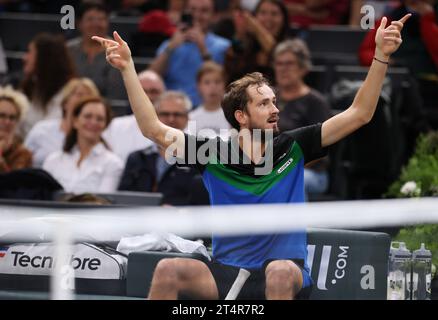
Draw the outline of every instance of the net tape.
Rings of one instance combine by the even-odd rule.
[[[213,233],[219,235],[236,235],[289,232],[310,227],[321,228],[360,229],[428,223],[438,223],[438,198],[416,198],[412,199],[380,200],[306,203],[302,204],[277,204],[237,205],[206,207],[174,207],[170,208],[154,207],[146,207],[103,209],[74,209],[70,210],[0,206],[0,240],[44,241],[52,238],[55,227],[61,222],[66,225],[75,239],[79,241],[119,241],[121,237],[156,232],[171,232],[183,237],[194,236],[209,236]]]

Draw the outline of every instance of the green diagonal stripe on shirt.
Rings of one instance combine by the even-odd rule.
[[[292,170],[294,169],[303,157],[302,151],[299,145],[295,142],[290,149],[288,153],[280,163],[274,167],[270,174],[259,177],[254,177],[242,174],[232,169],[217,161],[219,163],[211,163],[207,165],[206,170],[217,178],[237,188],[259,196],[263,194],[277,183],[283,178]],[[288,166],[287,163],[291,158],[292,161]]]

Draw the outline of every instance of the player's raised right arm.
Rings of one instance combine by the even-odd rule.
[[[139,127],[143,135],[165,148],[175,142],[179,144],[183,143],[184,139],[184,135],[182,131],[170,127],[165,125],[159,120],[155,109],[150,100],[144,91],[138,79],[130,50],[127,44],[120,36],[117,32],[114,32],[114,40],[95,36],[91,38],[99,43],[106,48],[106,59],[112,66],[121,72],[132,110],[136,118]],[[183,148],[183,144],[176,147]]]

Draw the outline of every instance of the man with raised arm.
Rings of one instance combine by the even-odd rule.
[[[121,71],[133,111],[143,135],[165,148],[177,150],[177,156],[194,165],[201,171],[212,205],[235,204],[291,203],[304,201],[303,171],[306,164],[325,155],[326,148],[345,137],[370,121],[374,113],[387,69],[390,55],[396,51],[402,42],[400,32],[409,14],[387,26],[387,18],[383,19],[377,32],[375,57],[368,74],[352,105],[346,110],[322,123],[279,134],[272,138],[278,130],[278,112],[275,94],[264,77],[259,73],[252,73],[234,82],[228,87],[222,103],[226,118],[239,133],[227,142],[218,139],[199,139],[167,126],[160,122],[153,106],[138,81],[128,46],[115,31],[113,40],[95,37],[106,49],[107,59],[110,64]],[[308,297],[312,284],[307,263],[307,242],[305,230],[288,233],[225,237],[213,234],[213,262],[205,263],[197,260],[176,258],[160,260],[155,270],[149,295],[149,299],[177,299],[180,292],[199,299],[221,299],[228,298],[249,299],[299,299]],[[218,148],[209,148],[207,160],[198,158],[208,143]],[[270,170],[260,175],[262,163],[271,158]],[[251,134],[250,144],[244,138],[244,132]]]

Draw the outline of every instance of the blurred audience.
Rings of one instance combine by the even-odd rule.
[[[278,95],[278,106],[280,113],[279,127],[281,131],[291,130],[318,123],[321,123],[330,118],[330,107],[327,101],[322,94],[306,85],[304,81],[304,78],[311,68],[311,61],[309,49],[305,43],[299,39],[287,40],[281,43],[275,48],[274,55],[274,59],[275,77],[277,85]],[[325,158],[312,165],[306,167],[304,171],[304,179],[305,189],[307,194],[320,194],[326,192],[329,184],[328,178],[328,160]]]
[[[146,14],[152,11],[159,10],[165,12],[169,18],[172,23],[176,24],[179,22],[181,14],[184,10],[187,0],[123,0],[118,10],[118,15],[139,15]]]
[[[187,12],[170,40],[164,42],[159,48],[157,52],[157,56],[151,64],[150,69],[163,76],[167,89],[172,90],[181,90],[188,94],[194,106],[200,105],[200,100],[196,86],[196,74],[203,61],[209,60],[213,60],[222,65],[224,61],[225,52],[230,45],[229,41],[210,32],[210,23],[214,13],[214,4],[213,0],[188,0],[187,8]]]
[[[120,73],[110,66],[106,61],[105,51],[100,44],[90,38],[95,35],[107,38],[109,30],[109,11],[106,6],[98,2],[83,2],[77,10],[77,25],[81,35],[77,38],[73,39],[68,42],[68,47],[75,62],[78,73],[81,77],[87,77],[93,80],[96,85],[103,96],[108,99],[127,99],[126,93]]]
[[[16,12],[39,13],[44,13],[59,14],[61,6],[66,4],[71,5],[75,7],[80,3],[80,0],[72,0],[61,2],[57,1],[39,0],[0,0],[0,12],[4,11],[7,12]]]
[[[113,151],[125,162],[130,153],[147,147],[151,145],[152,141],[144,137],[139,128],[136,121],[135,116],[132,114],[130,115],[115,118],[107,129],[103,134],[104,137]],[[165,90],[165,86],[161,77],[156,72],[149,70],[145,70],[138,75],[141,85],[151,101],[154,105],[161,94],[163,94]]]
[[[196,109],[189,113],[189,118],[191,121],[195,121],[196,129],[194,132],[190,132],[191,126],[189,126],[190,133],[194,135],[200,135],[205,137],[212,138],[219,136],[225,140],[229,138],[229,134],[224,132],[232,128],[225,117],[221,106],[221,102],[225,92],[225,76],[223,67],[211,61],[208,61],[203,64],[197,74],[197,79],[198,89],[203,103]]]
[[[62,36],[45,33],[40,33],[32,40],[28,46],[28,52],[24,55],[23,67],[24,79],[21,85],[22,90],[29,98],[31,102],[30,108],[20,125],[20,132],[23,138],[37,122],[44,119],[58,119],[62,117],[62,109],[60,104],[61,96],[61,90],[67,82],[75,76],[75,71],[74,64],[69,54]]]
[[[165,155],[166,151],[154,144],[146,149],[134,152],[129,156],[119,185],[119,190],[151,192],[159,192],[163,193],[163,204],[176,205],[189,205],[189,199],[193,198],[191,192],[194,190],[199,190],[199,186],[194,184],[199,180],[195,180],[197,172],[194,168],[180,167],[175,163],[172,155]],[[186,128],[188,121],[188,114],[192,107],[191,102],[187,95],[181,92],[173,91],[169,91],[160,96],[160,97],[155,105],[158,116],[161,122],[168,126],[182,130]],[[198,197],[203,197],[199,193]]]
[[[350,1],[346,0],[283,0],[287,7],[289,14],[289,22],[296,27],[306,28],[312,25],[336,25],[348,23],[349,15]]]
[[[111,121],[111,109],[100,97],[86,97],[74,107],[71,128],[65,140],[63,151],[57,151],[49,155],[44,162],[43,169],[50,173],[63,187],[66,192],[79,193],[84,193],[88,192],[97,193],[112,192],[116,190],[123,168],[123,162],[111,151],[102,137],[102,133]]]
[[[282,132],[324,121],[331,116],[330,106],[322,94],[307,85],[304,80],[311,67],[310,51],[302,40],[286,40],[292,36],[289,26],[305,28],[315,25],[360,24],[362,5],[373,5],[379,25],[381,16],[386,15],[390,22],[409,12],[413,13],[402,32],[404,43],[391,59],[391,65],[408,67],[413,75],[407,95],[402,98],[402,109],[409,106],[417,116],[405,116],[414,124],[403,126],[403,132],[413,144],[424,123],[423,106],[433,111],[426,117],[438,127],[438,29],[437,0],[421,0],[384,1],[376,0],[166,0],[126,0],[84,1],[74,0],[68,4],[75,5],[80,36],[66,44],[61,36],[40,33],[29,44],[23,63],[23,78],[21,88],[28,98],[9,87],[0,87],[0,174],[32,166],[42,167],[55,177],[67,192],[112,192],[116,190],[159,192],[164,194],[163,204],[178,205],[193,204],[193,198],[205,205],[204,197],[208,197],[199,175],[192,168],[184,168],[166,162],[174,159],[142,135],[133,115],[118,117],[111,122],[111,110],[99,94],[111,99],[127,99],[120,73],[106,62],[104,49],[90,38],[94,35],[108,37],[110,8],[117,9],[119,15],[144,15],[139,24],[139,34],[132,38],[134,56],[156,55],[148,70],[138,74],[142,86],[156,108],[160,120],[168,126],[187,131],[188,119],[196,121],[196,132],[188,132],[213,137],[219,135],[221,129],[230,129],[221,107],[225,85],[249,72],[259,71],[275,82],[280,113],[279,127]],[[305,169],[305,186],[307,195],[323,193],[328,189],[328,157]],[[59,13],[61,5],[57,2],[41,0],[33,1],[0,0],[0,11]],[[361,64],[370,65],[374,56],[375,28],[366,35],[359,52]],[[23,145],[20,138],[26,138]]]
[[[152,10],[145,14],[141,19],[138,25],[138,29],[139,31],[132,34],[130,48],[133,56],[143,56],[150,57],[154,56],[158,47],[172,36],[176,30],[176,26],[172,22],[166,12],[162,10]]]
[[[279,0],[262,0],[258,3],[253,16],[249,11],[243,10],[234,10],[234,17],[235,35],[233,39],[233,45],[228,50],[226,55],[225,70],[228,77],[227,83],[233,82],[248,73],[257,71],[262,73],[271,80],[273,79],[273,71],[271,65],[272,51],[277,43],[285,39],[289,35],[288,18],[287,11],[283,3]]]
[[[412,13],[413,15],[406,24],[402,32],[406,43],[403,46],[400,51],[392,57],[392,64],[407,65],[414,74],[419,77],[437,73],[438,63],[438,32],[437,17],[435,9],[433,5],[434,0],[405,0],[401,5],[390,13],[388,17],[389,23],[408,13]],[[375,36],[376,29],[372,29],[367,35],[360,48],[359,54],[360,60],[363,65],[370,65],[373,59],[375,46],[371,43]],[[376,26],[380,24],[380,20],[376,22]]]
[[[65,138],[71,128],[73,109],[80,100],[86,96],[100,96],[98,89],[90,79],[86,78],[74,78],[65,85],[61,92],[62,119],[50,119],[39,121],[31,130],[26,137],[24,144],[33,154],[33,167],[41,168],[48,155],[56,151],[62,150]]]
[[[29,102],[26,96],[12,89],[12,87],[0,87],[0,173],[4,173],[19,169],[30,167],[32,163],[32,155],[30,151],[25,148],[16,134],[17,126],[20,121],[29,107]]]

